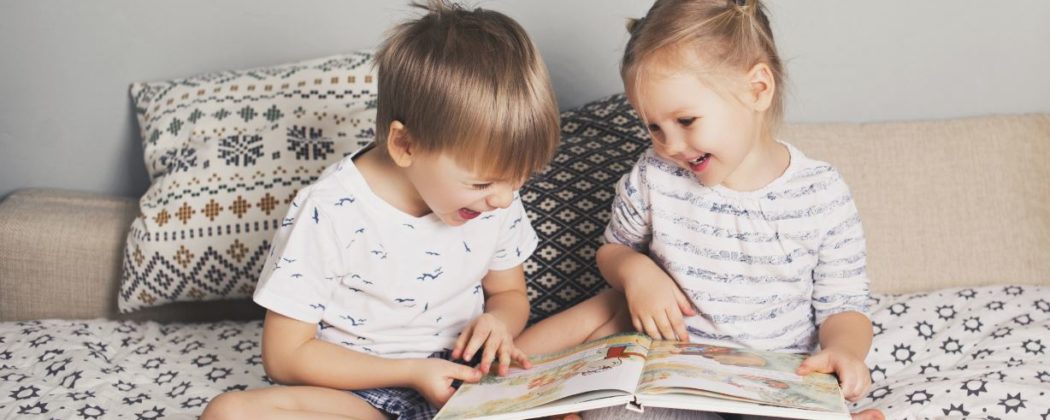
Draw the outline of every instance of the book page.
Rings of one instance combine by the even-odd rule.
[[[572,396],[589,392],[615,390],[626,396],[633,392],[643,368],[651,339],[639,334],[617,335],[586,343],[565,351],[530,357],[534,367],[528,370],[512,367],[507,376],[486,375],[478,384],[463,384],[438,414],[437,419],[466,418],[475,418],[523,411]]]
[[[638,394],[692,393],[777,406],[822,411],[844,411],[845,406],[837,380],[833,375],[817,373],[801,376],[794,373],[806,356],[799,354],[768,352],[700,343],[657,341],[652,344],[647,363],[638,386]]]

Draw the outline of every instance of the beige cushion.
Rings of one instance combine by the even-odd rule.
[[[117,293],[120,277],[123,244],[128,226],[138,212],[138,206],[135,200],[68,191],[32,189],[14,192],[0,203],[0,321],[10,321],[49,318],[77,319],[81,318],[146,319],[160,321],[193,321],[258,318],[263,311],[249,301],[197,302],[174,304],[122,315],[117,312]]]
[[[970,286],[1009,283],[1050,284],[1050,115],[978,117],[945,121],[866,124],[802,124],[786,126],[779,136],[795,145],[811,157],[828,161],[840,169],[850,186],[864,223],[868,245],[869,274],[875,291],[900,292],[937,289],[952,286]]]

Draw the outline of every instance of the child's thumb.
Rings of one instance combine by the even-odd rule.
[[[451,378],[460,380],[464,382],[469,382],[471,383],[480,381],[482,375],[480,371],[477,369],[462,365],[457,364],[451,373]]]
[[[801,375],[806,375],[813,372],[828,372],[831,370],[829,365],[830,363],[830,359],[826,353],[819,353],[809,357],[803,361],[798,369],[797,368],[796,374]]]

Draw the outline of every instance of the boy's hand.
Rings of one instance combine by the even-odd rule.
[[[674,281],[663,271],[654,265],[655,270],[647,270],[644,277],[639,277],[624,283],[624,291],[635,329],[646,334],[657,340],[670,340],[689,341],[689,335],[683,321],[683,316],[693,316],[697,314],[691,303]]]
[[[434,407],[441,408],[448,400],[456,390],[452,385],[454,380],[472,383],[479,381],[482,375],[478,370],[464,365],[437,358],[416,360],[413,369],[416,373],[412,387],[424,397]]]
[[[851,352],[839,350],[835,348],[825,348],[803,361],[796,373],[800,375],[806,375],[813,372],[833,373],[837,375],[845,398],[850,401],[856,401],[866,394],[871,384],[870,372],[863,359],[858,357]]]
[[[498,374],[502,376],[506,375],[512,360],[527,369],[531,367],[528,357],[514,345],[513,338],[502,321],[490,314],[486,313],[475,319],[460,335],[456,342],[452,355],[453,359],[471,360],[479,349],[484,348],[479,366],[482,374],[488,374],[493,360],[498,357],[499,361]]]

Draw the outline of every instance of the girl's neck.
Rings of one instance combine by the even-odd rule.
[[[776,141],[770,136],[763,136],[735,170],[720,184],[727,189],[742,192],[749,192],[762,189],[784,174],[790,163],[790,153],[786,145]]]

